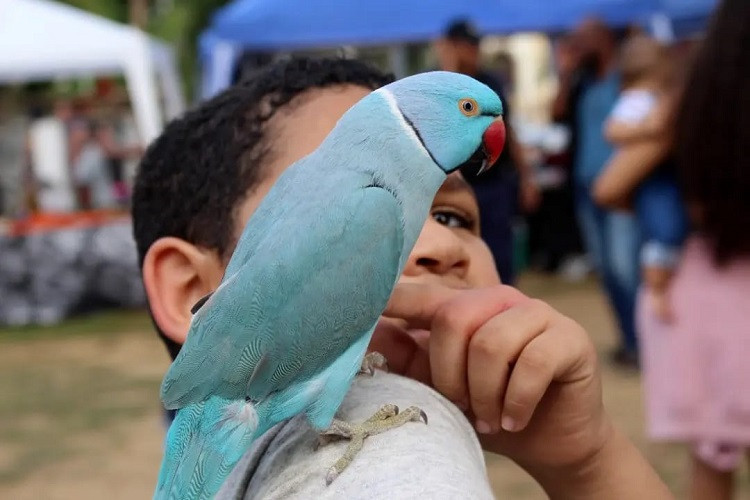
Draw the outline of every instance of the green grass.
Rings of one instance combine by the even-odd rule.
[[[82,443],[93,441],[117,449],[118,426],[152,411],[158,403],[159,377],[139,375],[137,370],[129,370],[128,364],[116,365],[103,364],[97,361],[97,349],[116,348],[117,342],[143,340],[144,332],[152,328],[148,314],[144,311],[117,311],[97,313],[68,320],[58,325],[47,327],[12,328],[0,330],[0,484],[18,482],[38,468],[63,460],[82,451]],[[71,343],[59,356],[47,346],[52,339],[70,339]],[[82,361],[76,342],[91,352],[91,362]],[[97,348],[92,348],[91,339],[96,341]]]
[[[10,327],[0,328],[0,344],[7,342],[27,341],[49,338],[59,338],[63,336],[108,336],[113,334],[153,328],[149,315],[145,310],[116,310],[94,313],[80,316],[66,320],[58,324],[50,326],[40,326]]]
[[[61,360],[57,362],[47,362],[42,367],[35,364],[0,367],[0,393],[2,397],[0,408],[0,447],[15,450],[12,460],[0,469],[0,481],[13,481],[21,479],[34,469],[62,458],[75,451],[77,437],[99,432],[105,439],[116,439],[116,435],[106,436],[109,427],[153,410],[157,400],[156,391],[159,382],[157,378],[136,377],[122,371]]]

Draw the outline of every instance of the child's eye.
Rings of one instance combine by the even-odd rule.
[[[470,218],[462,214],[456,212],[444,210],[440,210],[432,212],[432,216],[434,220],[443,225],[450,228],[461,228],[471,230],[474,226],[474,221]]]

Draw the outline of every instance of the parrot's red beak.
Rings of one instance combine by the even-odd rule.
[[[483,150],[485,154],[485,159],[479,171],[479,173],[489,170],[498,160],[504,148],[506,137],[506,130],[502,118],[498,117],[485,131],[483,135]]]

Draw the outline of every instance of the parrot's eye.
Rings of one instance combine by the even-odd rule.
[[[464,98],[459,101],[459,108],[464,115],[469,116],[475,116],[479,114],[479,107],[475,99],[469,98]]]

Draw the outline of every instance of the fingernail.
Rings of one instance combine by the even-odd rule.
[[[503,416],[501,420],[501,426],[505,431],[512,432],[515,430],[515,426],[516,426],[515,422],[513,418],[509,416]]]
[[[477,419],[476,424],[476,430],[481,434],[489,434],[492,430],[489,424],[483,421]]]

